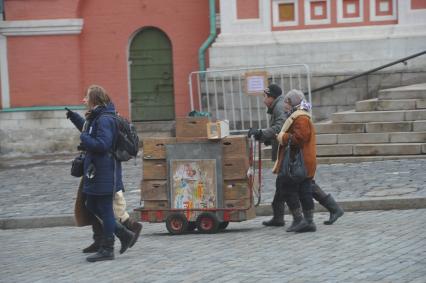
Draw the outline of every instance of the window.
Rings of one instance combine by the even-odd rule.
[[[273,20],[274,26],[295,26],[299,24],[298,9],[298,1],[296,0],[274,0],[273,3]]]

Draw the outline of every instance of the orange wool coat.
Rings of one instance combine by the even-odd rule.
[[[280,170],[281,165],[284,157],[285,148],[288,142],[289,136],[292,135],[292,155],[294,155],[294,151],[296,146],[300,147],[303,151],[303,155],[305,166],[307,173],[308,177],[313,178],[315,174],[316,170],[316,140],[315,129],[313,124],[309,116],[302,115],[296,118],[291,125],[287,132],[279,134],[277,139],[280,144],[277,157],[277,161],[274,167],[273,173],[277,174]]]

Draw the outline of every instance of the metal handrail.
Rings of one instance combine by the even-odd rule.
[[[346,82],[369,74],[377,71],[391,66],[400,63],[404,62],[402,63],[406,64],[405,60],[406,61],[422,55],[426,54],[426,50],[412,55],[387,64],[367,71],[350,77],[334,83],[328,84],[319,88],[318,88],[311,90],[311,94],[328,88],[332,88],[335,86]]]

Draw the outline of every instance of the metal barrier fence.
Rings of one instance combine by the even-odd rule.
[[[213,119],[222,120],[229,120],[230,132],[239,132],[247,130],[251,127],[262,128],[269,127],[269,120],[263,100],[263,96],[261,92],[256,95],[247,95],[248,74],[263,73],[265,78],[265,87],[271,83],[279,84],[284,94],[292,89],[299,89],[308,95],[307,100],[311,103],[310,69],[306,64],[291,64],[289,65],[283,65],[243,68],[192,72],[189,76],[189,83],[191,110],[194,110],[211,113]]]

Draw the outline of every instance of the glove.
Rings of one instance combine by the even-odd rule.
[[[248,136],[250,139],[253,135],[256,140],[260,140],[262,136],[262,130],[260,129],[256,129],[250,128],[248,132]]]
[[[66,118],[69,119],[70,119],[70,117],[75,113],[69,109],[70,108],[65,107],[65,110],[67,110],[66,114]]]
[[[87,150],[85,146],[81,143],[77,146],[77,150],[80,151],[86,151]]]

